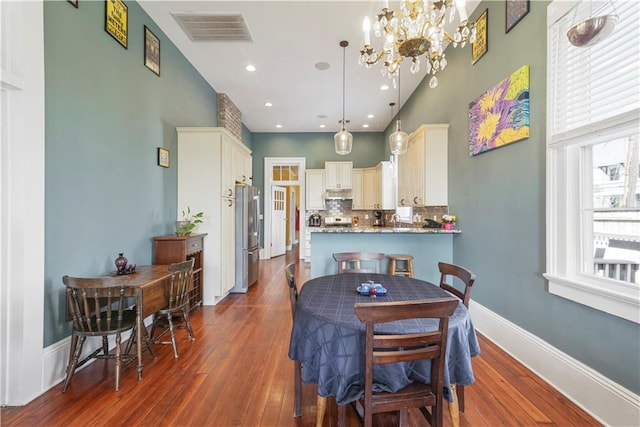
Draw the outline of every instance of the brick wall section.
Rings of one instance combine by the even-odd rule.
[[[224,128],[237,138],[238,140],[242,141],[242,122],[240,110],[237,108],[226,94],[219,93],[217,97],[218,107],[218,126]]]

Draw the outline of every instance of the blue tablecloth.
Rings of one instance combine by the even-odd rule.
[[[335,396],[339,406],[360,399],[363,393],[364,357],[364,325],[355,315],[353,307],[356,302],[389,301],[401,301],[450,297],[449,293],[434,285],[427,282],[402,276],[393,276],[378,274],[342,274],[319,277],[306,282],[300,292],[290,341],[289,358],[303,362],[302,382],[317,384],[319,396]],[[470,358],[479,354],[480,350],[474,326],[465,306],[460,302],[450,321],[444,377],[445,397],[452,402],[451,384],[468,385],[475,382]],[[396,391],[415,381],[430,382],[430,362],[420,362],[377,366],[374,372],[374,390]],[[437,320],[422,319],[385,323],[375,330],[382,333],[411,332],[437,329]],[[388,290],[387,295],[374,298],[360,295],[355,289],[368,279],[381,284]]]

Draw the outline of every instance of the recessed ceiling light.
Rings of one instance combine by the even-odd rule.
[[[321,128],[326,128],[326,125],[324,124],[322,124],[318,126]]]
[[[370,119],[371,119],[375,117],[374,114],[370,114],[366,117]]]
[[[365,123],[365,124],[362,125],[363,128],[368,128],[369,126],[369,125]]]
[[[248,64],[245,68],[246,71],[252,72],[256,71],[256,67],[250,64],[249,66]]]
[[[271,107],[274,105],[270,102],[266,102],[264,105],[267,107]]]
[[[281,124],[277,124],[276,127],[277,128],[282,128],[282,125]]]
[[[380,90],[384,91],[389,90],[389,86],[385,84],[381,86],[380,89]]]
[[[330,64],[329,64],[326,62],[319,62],[314,65],[314,66],[317,70],[322,71],[324,71],[330,68]]]

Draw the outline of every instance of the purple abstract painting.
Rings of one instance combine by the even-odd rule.
[[[471,156],[503,146],[529,137],[530,125],[529,80],[529,65],[525,65],[472,102],[469,108],[469,151]]]

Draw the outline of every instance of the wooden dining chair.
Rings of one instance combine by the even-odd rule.
[[[338,274],[347,273],[380,273],[380,265],[385,257],[385,253],[365,252],[344,252],[342,253],[334,253],[333,257],[338,266]]]
[[[439,286],[460,299],[467,308],[470,300],[471,290],[476,278],[475,274],[466,268],[457,265],[441,262],[438,265],[441,276]],[[464,389],[464,385],[455,385],[455,390],[458,402],[458,408],[459,412],[464,412],[465,406]]]
[[[174,358],[179,358],[176,340],[175,329],[185,329],[189,339],[194,340],[195,338],[189,317],[189,292],[191,288],[191,284],[194,262],[194,258],[191,258],[186,261],[175,263],[169,265],[169,271],[173,273],[170,280],[170,284],[168,296],[168,305],[164,308],[159,310],[154,314],[154,318],[151,330],[151,341],[155,344],[172,344],[174,353]],[[169,332],[171,341],[163,341],[162,337]],[[164,328],[156,337],[155,333],[158,326]],[[174,324],[176,319],[183,322],[182,324]]]
[[[115,391],[119,390],[122,361],[136,358],[136,354],[123,354],[121,347],[122,334],[129,330],[133,331],[136,320],[136,310],[127,309],[127,287],[128,277],[113,277],[81,278],[65,276],[61,279],[66,287],[67,307],[72,320],[72,332],[69,359],[63,389],[65,393],[76,370],[92,358],[107,359],[114,359],[116,367],[116,380]],[[102,347],[98,349],[80,361],[83,346],[87,337],[102,337]],[[112,355],[109,351],[108,336],[115,336],[115,350]]]
[[[292,320],[295,319],[295,314],[298,296],[298,292],[295,279],[296,265],[295,263],[291,263],[285,266],[285,275],[287,284],[289,288],[289,296],[292,318]],[[302,365],[301,361],[294,360],[294,417],[299,417],[302,415],[301,406],[302,380],[301,381]]]
[[[438,299],[388,302],[384,303],[355,303],[354,308],[355,314],[366,325],[365,340],[364,396],[355,402],[362,411],[362,420],[365,427],[371,427],[373,413],[400,411],[400,426],[407,426],[409,408],[419,408],[432,427],[442,427],[444,404],[444,369],[449,318],[454,312],[459,302],[454,297]],[[375,365],[417,361],[431,360],[430,385],[415,381],[397,392],[378,392],[373,390],[373,373]],[[424,318],[439,319],[438,328],[433,331],[404,334],[375,334],[376,324],[408,319],[421,319]],[[345,406],[339,406],[339,419],[345,420]],[[358,416],[360,412],[356,409]]]

